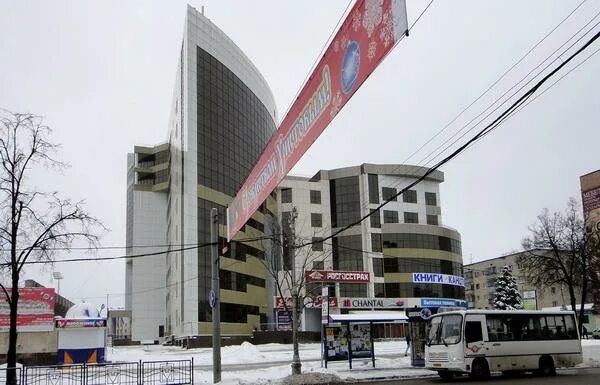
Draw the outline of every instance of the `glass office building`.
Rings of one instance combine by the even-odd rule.
[[[166,143],[155,147],[137,147],[128,159],[128,245],[171,245],[168,253],[150,260],[129,260],[126,271],[127,305],[132,311],[132,340],[157,339],[164,336],[211,335],[211,315],[208,299],[211,282],[210,247],[193,247],[210,242],[210,209],[219,208],[220,240],[225,238],[225,209],[257,160],[268,140],[276,129],[277,113],[271,90],[259,71],[230,38],[199,11],[188,5],[185,19],[184,34],[177,70]],[[264,258],[264,245],[256,242],[231,248],[221,259],[221,325],[223,335],[247,334],[267,319],[265,272],[259,259]],[[238,237],[242,238],[257,237],[264,233],[264,213],[275,209],[275,201],[271,197],[248,223]],[[130,254],[140,253],[139,248],[131,247]],[[142,309],[149,308],[156,309],[149,315]]]

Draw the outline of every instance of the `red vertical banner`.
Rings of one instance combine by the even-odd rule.
[[[405,0],[358,0],[346,18],[286,115],[228,209],[228,240],[232,238],[264,201],[319,136],[357,90],[395,45],[407,33],[407,21]]]

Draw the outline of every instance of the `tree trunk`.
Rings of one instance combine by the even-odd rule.
[[[576,302],[577,298],[575,293],[574,284],[571,282],[568,283],[568,288],[570,299],[571,307],[572,311],[576,313],[577,311]]]
[[[293,348],[292,374],[295,375],[301,374],[301,364],[299,356],[298,330],[299,317],[298,305],[298,294],[296,293],[292,296],[293,300],[293,312],[292,317],[293,321],[292,326]]]
[[[9,345],[7,353],[7,368],[11,368],[7,372],[6,385],[17,385],[18,383],[16,366],[17,360],[17,327],[18,306],[19,294],[18,290],[19,276],[17,270],[13,268],[12,277],[12,285],[10,309],[9,341]]]
[[[579,332],[580,336],[582,336],[584,320],[585,310],[585,305],[587,294],[587,279],[584,278],[582,282],[581,295],[581,301],[579,313],[579,320],[578,324]]]

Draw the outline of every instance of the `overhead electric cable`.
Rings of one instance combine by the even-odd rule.
[[[395,199],[410,188],[422,181],[429,175],[462,152],[472,144],[500,125],[511,112],[518,107],[536,92],[541,86],[574,58],[591,45],[600,35],[599,31],[585,44],[553,70],[538,82],[524,94],[507,109],[489,124],[481,130],[474,136],[435,165],[427,170],[424,174],[415,181],[411,183],[390,199]],[[359,224],[368,218],[391,201],[389,200],[380,204],[377,208],[361,218],[343,227],[334,233],[320,240],[320,242],[330,239],[347,230]],[[295,247],[304,247],[312,244],[315,242],[307,242]]]

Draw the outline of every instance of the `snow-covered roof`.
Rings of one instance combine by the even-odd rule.
[[[546,307],[542,308],[542,310],[555,311],[567,310],[568,311],[572,310],[570,305],[565,307],[561,306],[553,307]],[[584,310],[593,310],[593,303],[588,303],[584,305]],[[577,304],[576,307],[577,311],[579,311],[581,306],[581,304]]]
[[[100,312],[96,306],[92,304],[83,302],[85,303],[79,303],[72,306],[66,313],[65,318],[70,319],[74,319],[97,318],[101,318]]]
[[[382,312],[374,311],[372,312],[363,312],[352,314],[330,314],[329,317],[330,322],[343,322],[360,323],[377,322],[381,323],[385,322],[392,323],[392,322],[399,323],[403,323],[407,322],[408,318],[403,312]]]

